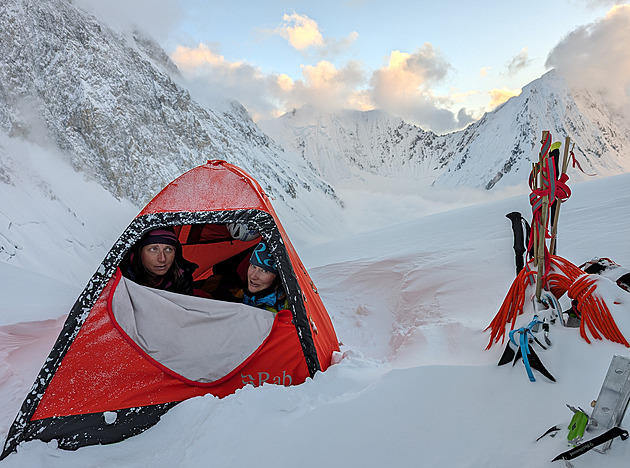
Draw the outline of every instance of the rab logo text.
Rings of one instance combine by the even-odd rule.
[[[244,385],[262,386],[265,383],[269,383],[279,385],[290,386],[292,383],[292,376],[283,371],[282,375],[271,376],[266,372],[259,372],[253,375],[247,374],[241,374],[242,381]]]

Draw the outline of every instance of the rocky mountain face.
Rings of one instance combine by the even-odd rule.
[[[381,175],[404,175],[410,177],[431,180],[435,176],[434,168],[446,150],[443,138],[380,111],[372,111],[366,112],[347,110],[334,113],[321,113],[311,107],[305,107],[288,113],[278,119],[259,123],[262,129],[288,150],[301,156],[314,171],[333,184],[369,173]]]
[[[575,144],[575,155],[585,172],[611,175],[630,171],[630,125],[625,119],[611,111],[600,96],[584,90],[572,91],[556,72],[551,71],[524,88],[523,92],[463,130],[445,135],[437,135],[378,111],[363,112],[349,111],[327,114],[308,108],[295,110],[275,120],[258,123],[266,132],[287,149],[300,155],[310,167],[334,186],[338,181],[361,177],[367,173],[417,180],[418,184],[443,187],[466,186],[490,190],[498,186],[517,185],[527,182],[532,162],[537,159],[543,130],[550,130],[555,141],[562,141],[568,135]],[[586,177],[575,169],[570,175],[574,180]]]
[[[331,187],[299,161],[289,163],[283,149],[259,130],[240,103],[228,102],[214,110],[200,106],[178,82],[177,69],[164,52],[154,41],[137,33],[127,37],[111,30],[67,0],[3,0],[0,10],[0,131],[10,136],[52,145],[60,149],[75,169],[96,180],[117,197],[127,198],[139,205],[144,204],[166,184],[185,171],[212,159],[224,159],[241,167],[254,176],[268,193],[292,206],[297,198],[313,192],[326,197],[334,204],[340,203]],[[0,160],[2,177],[10,182],[10,166],[5,158]]]

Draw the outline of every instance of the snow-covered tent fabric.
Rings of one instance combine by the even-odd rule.
[[[159,421],[160,416],[182,400],[210,393],[222,398],[245,385],[279,384],[294,385],[330,367],[333,352],[339,349],[333,325],[314,285],[286,234],[266,194],[253,178],[237,167],[220,160],[213,160],[188,172],[169,184],[138,214],[111,249],[75,303],[57,340],[9,431],[0,460],[15,450],[20,442],[33,439],[56,440],[60,448],[74,449],[87,445],[116,442],[144,431]],[[232,238],[225,226],[230,223],[243,223],[255,228],[266,242],[277,265],[281,282],[287,294],[289,308],[276,314],[235,303],[150,290],[122,278],[119,266],[130,250],[143,234],[158,227],[172,226],[183,246],[184,257],[200,265],[193,278],[198,285],[212,278],[218,266],[232,259],[246,259],[259,240],[244,242]],[[160,329],[164,331],[166,315],[170,315],[170,331],[177,320],[182,329],[168,337],[169,343],[160,345]],[[178,338],[190,341],[190,347],[181,347]],[[152,316],[146,308],[163,310]],[[185,330],[193,322],[198,330]]]

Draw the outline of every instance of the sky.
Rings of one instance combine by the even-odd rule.
[[[295,108],[310,105],[326,110],[345,108],[362,110],[381,109],[424,128],[443,134],[463,127],[520,92],[521,88],[554,67],[568,80],[605,90],[614,102],[630,98],[630,3],[618,0],[567,0],[516,2],[489,0],[482,2],[447,0],[439,2],[392,0],[303,1],[189,0],[74,0],[116,27],[136,25],[154,37],[171,57],[201,101],[225,97],[240,101],[256,121],[277,117]]]

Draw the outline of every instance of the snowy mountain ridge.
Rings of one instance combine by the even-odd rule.
[[[351,177],[360,177],[363,172],[384,175],[395,175],[404,174],[416,178],[430,178],[433,173],[432,168],[446,149],[442,138],[379,110],[365,111],[346,110],[333,113],[321,113],[311,107],[305,107],[291,112],[273,121],[259,122],[259,126],[287,149],[299,155],[309,163],[310,167],[333,184]]]
[[[533,162],[537,157],[543,130],[550,130],[555,141],[563,141],[568,135],[575,144],[575,155],[587,172],[606,176],[630,171],[630,126],[627,121],[611,112],[600,95],[583,90],[571,91],[561,76],[552,70],[525,87],[520,95],[512,98],[494,111],[485,114],[480,120],[457,132],[441,135],[429,132],[379,111],[344,111],[336,113],[321,113],[312,108],[297,109],[275,120],[258,123],[264,131],[286,148],[300,155],[309,165],[334,186],[336,182],[354,177],[358,178],[367,173],[414,179],[421,185],[444,187],[464,186],[491,189],[497,186],[518,185],[526,182]],[[577,179],[584,179],[584,175],[574,172]]]

